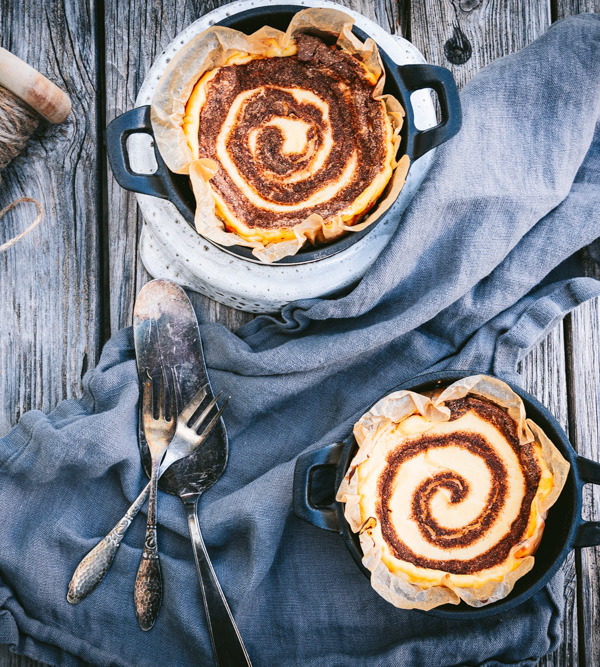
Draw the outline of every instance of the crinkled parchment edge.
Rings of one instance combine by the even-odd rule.
[[[379,429],[390,422],[399,422],[413,414],[420,414],[433,422],[448,421],[450,414],[448,408],[443,405],[445,401],[462,398],[469,394],[487,399],[506,409],[517,425],[519,441],[522,445],[535,440],[541,447],[543,457],[554,478],[554,486],[548,495],[541,499],[536,495],[537,524],[532,536],[512,547],[510,555],[521,561],[517,568],[509,572],[499,581],[489,581],[480,586],[467,588],[454,584],[450,574],[444,578],[444,585],[423,585],[413,583],[407,574],[400,571],[392,573],[382,559],[382,553],[368,531],[362,531],[359,536],[363,554],[363,564],[371,573],[371,585],[383,597],[399,608],[428,610],[443,604],[459,604],[461,600],[474,607],[479,607],[504,598],[511,592],[516,581],[530,571],[534,564],[533,554],[540,540],[548,510],[556,501],[567,479],[569,464],[539,426],[526,417],[524,404],[519,396],[505,383],[489,376],[477,375],[464,378],[429,396],[406,390],[395,392],[381,399],[355,424],[354,432],[359,448],[337,492],[337,500],[345,504],[345,516],[352,530],[358,533],[363,526],[360,508],[361,497],[358,488],[358,475],[354,474],[357,467],[368,459],[377,441],[375,435]],[[414,571],[433,572],[415,566]]]
[[[268,244],[248,240],[237,234],[227,231],[223,222],[216,212],[214,198],[208,182],[219,166],[210,159],[196,159],[188,145],[183,126],[186,105],[197,82],[205,72],[224,65],[234,54],[245,53],[257,56],[273,57],[284,53],[298,33],[308,33],[336,38],[339,47],[360,59],[368,71],[378,77],[373,97],[384,102],[393,130],[394,156],[397,152],[405,113],[399,101],[392,96],[382,94],[385,81],[385,74],[375,42],[369,37],[363,44],[351,31],[354,20],[342,11],[331,9],[308,8],[295,14],[285,33],[265,25],[251,36],[229,28],[214,26],[195,36],[184,44],[168,65],[155,90],[151,107],[151,119],[155,140],[162,158],[173,173],[189,174],[196,202],[195,227],[199,234],[223,246],[239,245],[253,248],[252,252],[261,262],[270,263],[297,253],[307,240],[312,243],[332,241],[346,232],[358,232],[372,224],[390,208],[404,185],[410,162],[407,154],[394,162],[392,176],[376,206],[364,220],[354,226],[339,222],[326,225],[322,217],[314,213],[292,228],[296,239]]]

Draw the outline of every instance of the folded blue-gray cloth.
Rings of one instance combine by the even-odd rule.
[[[600,17],[581,15],[553,25],[544,36],[517,54],[498,60],[478,74],[461,94],[465,122],[460,134],[439,149],[433,166],[387,248],[356,287],[341,297],[297,302],[285,308],[281,317],[259,317],[234,334],[214,322],[200,325],[212,384],[233,396],[224,416],[230,439],[230,458],[224,477],[201,498],[199,514],[208,550],[255,666],[531,664],[559,644],[563,586],[560,575],[532,599],[506,614],[476,622],[443,620],[422,612],[397,610],[377,595],[355,564],[339,535],[320,530],[296,517],[291,509],[294,461],[302,452],[339,440],[370,405],[396,385],[425,370],[449,368],[493,372],[518,382],[517,362],[566,311],[600,292],[600,282],[577,276],[578,262],[564,262],[600,235]],[[79,560],[114,524],[148,481],[141,470],[136,439],[138,384],[130,328],[107,342],[97,368],[85,375],[83,398],[63,402],[50,415],[30,411],[0,442],[0,640],[21,654],[56,665],[211,665],[212,655],[183,509],[177,498],[160,493],[159,540],[164,580],[164,603],[154,629],[144,634],[137,626],[133,604],[133,587],[146,528],[143,512],[129,531],[104,582],[76,607],[66,603],[67,584]]]

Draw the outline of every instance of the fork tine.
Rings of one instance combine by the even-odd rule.
[[[210,411],[216,404],[219,398],[223,393],[221,390],[212,400],[208,405],[196,419],[189,423],[189,427],[195,431],[205,419],[208,415]]]
[[[172,367],[170,368],[171,374],[171,379],[169,397],[169,420],[171,423],[175,421],[177,413],[177,377],[175,369]]]
[[[163,420],[165,416],[165,387],[164,374],[162,368],[159,377],[158,405],[158,419]]]
[[[142,388],[142,399],[143,403],[142,405],[143,415],[146,419],[147,416],[153,416],[153,383],[151,378],[147,371],[146,372],[147,376],[144,382],[144,386]]]
[[[221,416],[230,398],[231,397],[227,397],[215,415],[211,420],[202,433],[197,441],[199,445],[209,434]]]
[[[181,412],[180,417],[184,419],[186,423],[189,421],[207,394],[208,382],[202,386],[191,400],[185,407]]]

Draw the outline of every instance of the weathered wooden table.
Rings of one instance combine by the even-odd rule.
[[[117,186],[108,168],[103,143],[107,122],[132,107],[142,80],[158,54],[182,28],[225,1],[173,0],[0,0],[0,43],[63,87],[73,99],[73,115],[59,127],[41,126],[24,151],[2,174],[0,208],[24,194],[38,198],[46,212],[40,227],[0,256],[0,434],[4,434],[25,411],[37,408],[48,412],[62,399],[79,395],[82,375],[97,362],[102,344],[113,332],[131,323],[134,298],[148,277],[136,252],[142,221],[134,197]],[[600,0],[340,0],[414,43],[431,63],[448,66],[462,87],[479,69],[496,58],[520,49],[542,34],[552,22],[574,13],[600,10]],[[597,343],[600,329],[600,310],[598,301],[582,305],[562,322],[522,362],[525,388],[538,397],[562,423],[579,453],[600,461],[600,356]],[[564,640],[556,652],[541,662],[556,665],[600,665],[600,549],[587,549],[571,555],[566,564]],[[191,296],[202,316],[234,328],[251,318],[196,294]],[[24,204],[0,222],[0,243],[25,228],[33,208]],[[14,656],[0,646],[0,665],[36,665],[30,660]],[[590,490],[585,496],[585,518],[598,518],[597,501]],[[600,277],[599,267],[588,261],[589,275]]]

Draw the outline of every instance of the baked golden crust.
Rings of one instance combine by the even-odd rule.
[[[209,181],[218,213],[229,231],[234,231],[246,240],[270,243],[295,239],[294,227],[312,216],[321,216],[324,228],[355,224],[371,209],[389,182],[395,163],[395,132],[383,101],[373,97],[376,79],[357,58],[310,35],[299,35],[282,56],[264,58],[242,53],[233,54],[226,65],[206,72],[197,83],[186,106],[183,128],[194,158],[214,160],[218,167]]]
[[[373,572],[372,585],[385,597],[399,607],[428,609],[443,604],[464,601],[476,607],[506,597],[518,579],[533,567],[533,556],[542,536],[547,509],[555,502],[567,476],[568,464],[537,426],[525,418],[520,399],[503,383],[481,375],[463,380],[463,392],[450,389],[446,397],[430,398],[403,391],[386,399],[385,407],[363,417],[354,429],[360,447],[337,497],[346,503],[346,515],[353,529],[359,533],[367,567]],[[481,393],[482,386],[491,391],[487,396]],[[408,407],[397,408],[408,400]]]

